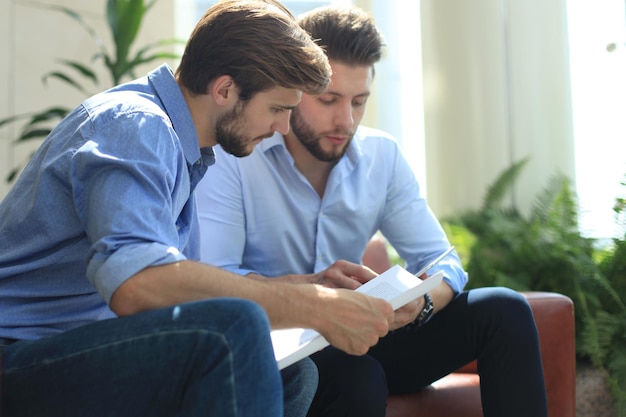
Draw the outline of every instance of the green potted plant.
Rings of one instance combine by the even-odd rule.
[[[158,0],[106,0],[106,18],[110,36],[113,41],[113,50],[108,49],[104,40],[87,22],[80,14],[66,7],[51,5],[40,6],[64,14],[80,25],[94,41],[96,49],[91,62],[87,64],[70,59],[60,59],[59,62],[65,70],[53,70],[43,75],[43,82],[54,79],[80,91],[85,96],[91,95],[90,88],[95,88],[99,90],[117,85],[126,79],[136,78],[135,70],[138,66],[158,60],[179,58],[177,54],[168,50],[166,46],[182,42],[174,39],[160,40],[142,47],[135,52],[131,50],[147,13]],[[53,106],[46,109],[12,116],[0,120],[0,126],[20,121],[24,123],[14,142],[19,143],[47,136],[56,123],[62,119],[71,109],[61,106]],[[20,171],[24,163],[21,163],[10,172],[5,180],[10,183]],[[99,78],[96,66],[103,66],[110,77],[106,82]]]
[[[580,235],[578,224],[577,198],[569,180],[561,175],[556,175],[535,201],[528,215],[524,215],[514,206],[506,206],[502,203],[529,159],[523,159],[504,171],[488,189],[481,208],[446,219],[442,222],[452,241],[459,249],[471,279],[467,288],[500,285],[522,291],[550,291],[565,294],[573,300],[575,308],[577,355],[580,364],[589,363],[605,372],[621,417],[626,416],[626,297],[626,239],[615,239],[611,247],[598,249],[596,240]]]

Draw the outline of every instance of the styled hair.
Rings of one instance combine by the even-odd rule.
[[[197,95],[206,94],[209,84],[221,75],[230,75],[239,89],[239,98],[243,101],[247,101],[259,92],[265,91],[277,86],[297,89],[309,94],[320,94],[326,89],[330,81],[331,69],[325,53],[297,23],[293,15],[279,2],[272,0],[223,0],[210,7],[199,21],[191,34],[176,72],[177,79],[190,92]]]
[[[361,9],[354,7],[346,8],[327,6],[314,9],[299,16],[298,21],[299,25],[310,34],[317,43],[324,48],[329,59],[351,66],[372,66],[381,59],[384,42],[383,36],[376,26],[374,19]]]

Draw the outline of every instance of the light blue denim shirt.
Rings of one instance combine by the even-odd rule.
[[[164,65],[142,78],[99,94],[85,101],[61,122],[43,143],[11,190],[0,204],[0,337],[32,339],[61,332],[93,321],[115,316],[107,305],[118,286],[134,274],[149,266],[165,264],[188,258],[199,259],[199,241],[196,209],[192,191],[214,158],[212,149],[200,149],[189,109],[169,67]]]
[[[394,138],[378,130],[360,127],[345,155],[332,170],[322,199],[302,174],[297,169],[280,133],[261,142],[249,157],[238,158],[225,154],[219,147],[215,148],[217,161],[196,189],[199,208],[203,261],[243,274],[254,272],[270,277],[296,273],[304,274],[321,271],[340,259],[360,263],[366,244],[376,231],[380,230],[405,261],[408,271],[416,272],[448,247],[449,243],[440,224],[421,195],[417,180]],[[453,252],[431,271],[443,270],[447,281],[456,292],[460,292],[468,280],[457,254]]]

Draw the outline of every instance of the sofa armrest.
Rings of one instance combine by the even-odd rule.
[[[532,309],[538,331],[547,393],[548,393],[548,408],[550,417],[574,417],[576,410],[575,392],[576,388],[576,366],[574,306],[572,300],[565,295],[549,292],[522,292],[527,299]]]
[[[575,417],[576,366],[574,306],[572,300],[566,296],[558,293],[529,291],[521,293],[527,298],[533,314],[538,331],[541,356],[548,399],[549,417]],[[463,373],[477,373],[476,360],[456,371]]]

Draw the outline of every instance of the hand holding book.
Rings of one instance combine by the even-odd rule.
[[[374,297],[382,298],[390,302],[395,310],[425,294],[438,286],[443,278],[443,272],[438,272],[423,281],[400,266],[394,266],[382,274],[359,287],[356,291],[362,292]],[[277,362],[281,369],[325,347],[329,344],[323,336],[314,330],[298,328],[292,329],[275,330],[271,332],[271,336]],[[417,273],[421,276],[452,251],[452,247],[439,257]]]

